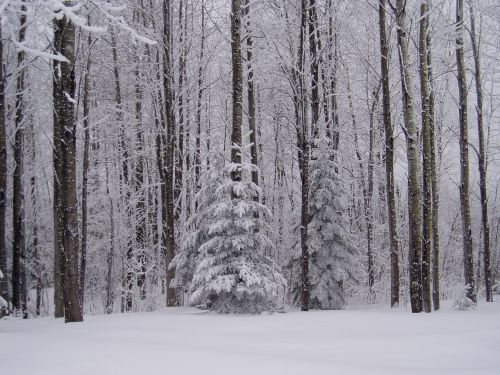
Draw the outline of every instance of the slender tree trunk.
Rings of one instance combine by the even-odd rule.
[[[202,0],[201,11],[201,38],[199,59],[198,78],[198,95],[197,99],[196,122],[197,129],[195,142],[196,146],[194,158],[195,158],[195,196],[201,186],[200,176],[201,178],[201,128],[202,108],[203,90],[204,92],[203,83],[203,65],[205,49],[205,0]]]
[[[105,313],[109,314],[113,313],[114,302],[114,298],[113,277],[114,249],[115,235],[114,212],[114,203],[112,198],[110,194],[109,183],[109,172],[108,161],[106,161],[106,192],[109,200],[110,208],[110,242],[109,244],[110,248],[107,257],[106,287]]]
[[[62,191],[62,181],[63,177],[62,170],[63,163],[62,144],[61,140],[63,132],[64,126],[61,109],[67,100],[64,94],[64,89],[61,88],[64,83],[60,74],[61,62],[54,60],[53,65],[53,99],[54,103],[53,116],[53,166],[54,164],[53,199],[54,243],[54,294],[55,318],[60,318],[64,317],[64,295],[63,290],[64,268],[64,262],[63,237],[64,233],[63,220]],[[64,30],[63,25],[58,22],[54,22],[54,38],[53,53],[59,54],[63,47]]]
[[[138,261],[140,265],[139,275],[136,282],[140,292],[140,299],[146,300],[146,252],[146,224],[147,220],[146,207],[146,202],[147,192],[144,185],[144,159],[143,155],[144,149],[143,124],[142,117],[142,106],[143,94],[141,84],[141,76],[139,68],[141,60],[136,47],[135,54],[137,62],[134,70],[134,74],[136,79],[135,86],[135,107],[136,131],[137,155],[135,170],[135,191],[137,204],[135,212],[136,218],[136,226],[135,230],[136,246],[139,252]]]
[[[385,133],[385,157],[386,179],[387,203],[389,235],[391,274],[391,307],[399,307],[400,284],[399,275],[399,248],[397,232],[397,218],[395,201],[394,180],[394,142],[393,127],[391,119],[391,102],[389,76],[389,49],[386,28],[386,19],[385,0],[380,0],[379,5],[379,24],[381,51],[381,70],[383,105],[383,118]]]
[[[74,69],[75,53],[75,25],[64,15],[62,18],[55,20],[55,38],[54,43],[57,53],[65,57],[68,62],[61,62],[54,68],[54,85],[58,94],[54,99],[54,108],[56,116],[55,126],[60,128],[54,132],[58,137],[57,141],[61,152],[61,177],[59,189],[61,210],[55,214],[62,213],[61,227],[56,229],[62,229],[62,246],[64,257],[63,293],[64,299],[64,314],[66,322],[77,322],[83,320],[83,311],[80,299],[79,274],[79,250],[76,175],[76,126],[74,109],[75,85],[75,73]]]
[[[468,132],[467,87],[464,57],[463,37],[464,21],[464,11],[463,0],[456,0],[456,26],[457,30],[456,47],[457,73],[459,96],[459,115],[460,137],[460,164],[461,174],[460,197],[462,219],[463,239],[463,251],[464,273],[466,292],[467,297],[476,303],[476,297],[474,277],[473,248],[473,243],[471,222],[470,205],[469,180],[469,157]]]
[[[477,100],[476,105],[478,128],[479,150],[479,157],[480,193],[482,220],[483,236],[483,256],[486,297],[486,302],[493,302],[492,282],[493,284],[491,261],[490,228],[489,224],[488,211],[487,180],[487,165],[485,141],[483,121],[483,97],[479,43],[477,39],[475,21],[475,11],[471,2],[469,3],[470,11],[470,20],[471,24],[470,33],[471,38],[475,69],[475,74],[476,96]]]
[[[175,214],[175,223],[179,222],[181,213],[183,208],[182,205],[183,200],[181,196],[183,188],[183,186],[184,152],[185,118],[185,111],[184,94],[186,75],[186,64],[185,47],[184,42],[186,25],[184,24],[183,13],[184,7],[183,0],[180,0],[179,5],[179,24],[180,28],[179,35],[179,44],[181,51],[179,55],[178,102],[178,127],[177,138],[175,144],[175,173],[174,192]]]
[[[422,285],[423,303],[425,312],[431,312],[432,308],[431,289],[431,260],[432,238],[432,175],[430,135],[429,84],[428,80],[427,55],[428,13],[429,11],[428,0],[422,0],[420,7],[419,53],[419,65],[422,113],[423,162],[423,201],[422,266]]]
[[[13,257],[12,276],[13,302],[14,308],[20,312],[24,318],[27,318],[27,308],[26,303],[27,299],[26,274],[26,256],[24,226],[24,198],[23,185],[24,149],[24,129],[26,120],[24,110],[25,72],[25,51],[19,50],[17,54],[17,78],[15,108],[14,164],[13,179]],[[24,4],[20,7],[22,12],[19,18],[20,23],[19,38],[19,43],[25,42],[26,28],[26,7]]]
[[[298,89],[296,94],[298,103],[297,107],[297,111],[299,142],[299,166],[301,174],[301,196],[302,200],[301,207],[301,302],[301,311],[309,311],[310,290],[309,271],[309,237],[308,233],[309,215],[309,170],[310,152],[309,131],[307,121],[307,104],[306,93],[305,70],[305,47],[307,31],[307,0],[301,0],[301,24],[299,45],[298,52]]]
[[[88,52],[84,78],[83,97],[83,132],[84,144],[83,155],[82,178],[82,219],[82,237],[80,267],[80,296],[82,307],[84,303],[86,267],[87,247],[88,204],[88,183],[89,161],[90,139],[90,124],[89,120],[90,110],[90,86],[89,79],[91,64],[91,37],[89,33],[88,40]]]
[[[439,180],[436,162],[436,132],[434,86],[432,65],[431,42],[431,37],[429,32],[427,35],[427,69],[429,84],[429,127],[430,147],[432,198],[432,299],[434,310],[439,310],[440,306],[440,298],[439,294],[440,284],[439,259],[440,249],[439,222]]]
[[[409,61],[406,19],[406,0],[397,0],[396,5],[396,18],[398,29],[397,35],[398,43],[398,51],[400,66],[404,120],[407,143],[408,175],[408,206],[409,228],[409,256],[410,278],[410,298],[413,313],[418,313],[422,311],[423,307],[422,282],[422,239],[421,235],[422,231],[421,205],[419,185],[419,146],[417,130],[414,118],[412,98],[412,90],[411,77],[409,71]]]
[[[242,117],[243,113],[242,102],[242,91],[243,82],[242,63],[241,40],[241,20],[242,12],[240,0],[231,0],[231,40],[232,62],[232,122],[231,145],[231,162],[234,164],[241,164],[242,130]],[[241,169],[234,169],[232,172],[232,181],[241,181]]]
[[[166,294],[166,305],[170,307],[177,305],[177,298],[175,288],[170,287],[171,282],[175,276],[175,270],[167,268],[174,257],[176,248],[175,237],[175,207],[173,186],[174,180],[174,143],[175,119],[173,111],[173,77],[171,61],[172,49],[171,20],[171,9],[170,0],[164,0],[163,5],[163,46],[164,50],[163,59],[163,82],[165,106],[164,107],[165,112],[164,116],[165,122],[164,130],[166,134],[163,146],[165,152],[163,170],[164,181],[163,182],[165,191],[162,205],[164,224],[163,233],[164,236],[163,245],[165,253],[167,293]]]
[[[254,76],[252,60],[253,60],[253,41],[250,17],[250,4],[249,0],[244,0],[244,14],[246,18],[246,37],[247,51],[246,55],[247,67],[247,82],[248,112],[248,122],[249,126],[251,147],[250,148],[251,161],[255,166],[259,165],[257,142],[256,115],[255,93]],[[257,185],[259,185],[259,178],[257,170],[252,170],[252,182]],[[254,198],[258,200],[258,197]]]
[[[319,129],[320,104],[319,85],[319,64],[320,60],[318,51],[319,39],[319,32],[317,18],[316,0],[309,0],[309,6],[308,10],[309,20],[309,45],[311,65],[311,74],[312,78],[311,87],[311,104],[312,122],[311,126],[312,132],[313,146],[314,148],[314,140],[318,137]]]
[[[4,70],[2,27],[0,22],[0,63],[0,89],[0,270],[6,275],[7,270],[7,262],[5,238],[5,230],[6,224],[5,220],[6,214],[6,200],[7,178],[7,159],[6,136],[6,124],[5,117],[6,113],[5,96],[5,92],[6,76]],[[8,281],[6,276],[0,279],[0,295],[5,301],[9,301]]]

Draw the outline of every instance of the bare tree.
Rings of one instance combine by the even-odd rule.
[[[467,297],[474,302],[476,302],[476,295],[474,277],[473,250],[473,242],[471,222],[469,185],[469,149],[468,132],[467,87],[464,56],[463,36],[464,22],[464,9],[463,0],[456,0],[456,26],[457,30],[456,45],[457,74],[459,97],[459,123],[460,133],[459,137],[460,151],[460,169],[461,173],[460,190],[460,199],[462,219],[464,276]]]
[[[479,147],[479,178],[480,194],[482,221],[483,237],[483,256],[486,297],[486,302],[493,302],[492,282],[493,284],[491,259],[490,230],[488,212],[487,177],[487,165],[485,139],[483,121],[483,94],[481,72],[481,63],[480,59],[479,42],[476,32],[475,10],[471,0],[469,0],[470,18],[470,34],[475,67],[474,74],[476,90],[476,105],[478,133]]]
[[[420,194],[419,183],[419,146],[417,130],[414,118],[412,98],[412,91],[411,76],[409,70],[409,62],[406,7],[407,3],[406,0],[397,0],[396,5],[396,20],[398,28],[397,36],[398,44],[398,50],[402,91],[402,95],[404,118],[404,127],[407,144],[408,176],[408,207],[409,229],[409,255],[410,277],[410,297],[413,314],[421,312],[423,308],[422,285],[422,266],[421,262],[422,242],[421,231],[422,227]]]
[[[55,142],[57,142],[56,150],[60,151],[60,158],[55,166],[56,178],[60,178],[54,192],[55,200],[60,206],[54,214],[62,214],[61,224],[53,229],[61,232],[56,236],[62,239],[62,252],[59,256],[64,254],[64,258],[59,260],[63,263],[64,271],[62,281],[64,305],[64,316],[66,322],[77,322],[83,320],[83,308],[81,304],[79,282],[79,266],[78,209],[76,182],[76,128],[74,102],[75,92],[75,73],[74,69],[75,55],[75,26],[65,15],[54,21],[54,47],[57,54],[64,56],[66,61],[55,61],[53,73],[54,80],[53,84],[54,90],[54,126]]]
[[[394,186],[394,132],[391,119],[391,98],[389,76],[389,49],[386,28],[386,12],[385,8],[386,4],[385,0],[380,0],[379,5],[379,25],[381,52],[381,56],[380,60],[381,66],[382,92],[382,96],[383,118],[385,134],[385,152],[386,184],[388,219],[390,252],[391,272],[391,306],[396,308],[399,304],[400,285],[399,276],[399,249],[397,233],[397,221]]]

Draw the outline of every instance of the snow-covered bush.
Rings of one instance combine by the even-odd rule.
[[[3,316],[5,311],[7,311],[8,307],[9,307],[7,302],[1,295],[0,297],[0,317],[2,317]],[[0,271],[0,279],[3,279],[4,277],[4,276],[1,270]]]
[[[223,313],[256,313],[276,309],[276,296],[285,283],[276,263],[265,254],[273,247],[265,232],[271,230],[265,220],[271,215],[269,209],[258,201],[262,190],[251,181],[231,181],[231,171],[241,170],[243,175],[248,174],[257,167],[249,164],[228,164],[220,156],[208,171],[208,177],[203,179],[204,185],[200,192],[198,210],[190,223],[192,227],[185,236],[183,250],[174,260],[172,266],[179,270],[185,266],[188,271],[181,271],[174,281],[174,285],[187,284],[189,279],[190,304],[195,305],[202,305],[211,310]]]
[[[344,288],[344,281],[356,281],[352,273],[353,257],[357,251],[350,244],[348,224],[345,214],[343,198],[345,196],[340,178],[334,158],[331,144],[323,134],[317,139],[310,163],[310,178],[309,207],[310,219],[308,230],[310,240],[309,245],[309,257],[310,309],[342,309],[346,303]],[[293,285],[291,290],[295,303],[299,303],[301,290],[300,267],[301,253],[300,244],[298,244],[291,264]]]
[[[465,288],[461,290],[461,291],[458,298],[454,301],[453,305],[453,309],[459,311],[467,311],[472,310],[476,308],[477,304],[469,298],[467,296],[467,288]]]

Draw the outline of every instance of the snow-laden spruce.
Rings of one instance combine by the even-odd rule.
[[[308,227],[310,240],[309,251],[310,309],[342,309],[346,303],[344,283],[348,281],[356,282],[351,271],[353,267],[353,258],[357,251],[350,245],[348,223],[345,213],[343,198],[345,196],[342,184],[334,158],[331,144],[325,136],[321,135],[316,141],[310,164],[310,181],[309,202],[310,222]],[[300,301],[301,282],[300,275],[301,248],[297,246],[291,265],[292,293],[296,304]]]
[[[285,281],[274,261],[266,255],[273,246],[266,233],[271,230],[266,221],[271,214],[268,208],[259,202],[262,190],[251,181],[231,181],[231,172],[236,169],[240,169],[243,175],[248,175],[256,166],[249,164],[234,164],[226,163],[222,156],[216,156],[202,181],[202,187],[198,196],[199,205],[195,214],[189,223],[191,227],[183,238],[182,252],[176,256],[171,264],[177,271],[173,286],[185,285],[190,295],[190,305],[204,305],[211,310],[224,313],[255,313],[275,309],[277,297],[284,287]]]

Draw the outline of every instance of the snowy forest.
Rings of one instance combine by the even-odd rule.
[[[500,115],[500,6],[496,0],[123,0],[3,0],[0,4],[0,272],[1,316],[29,318],[52,316],[70,322],[82,321],[84,315],[155,311],[165,307],[192,306],[221,313],[249,313],[321,310],[343,310],[352,305],[383,305],[418,313],[439,310],[442,301],[453,301],[454,308],[467,311],[500,295],[500,135],[498,126]]]

